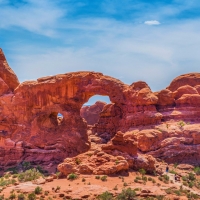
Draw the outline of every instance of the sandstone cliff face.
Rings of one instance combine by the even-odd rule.
[[[170,120],[178,121],[183,120],[198,123],[200,114],[199,104],[200,96],[200,77],[199,73],[182,75],[174,80],[167,89],[153,93],[147,84],[141,81],[127,85],[116,79],[96,72],[78,72],[62,74],[48,77],[40,78],[35,81],[29,81],[19,84],[17,77],[8,65],[2,51],[0,51],[0,130],[0,167],[11,166],[25,159],[39,164],[58,163],[67,157],[74,157],[81,153],[87,152],[90,148],[90,143],[87,132],[88,127],[86,122],[80,115],[80,111],[83,105],[94,95],[104,95],[109,96],[112,103],[104,106],[97,123],[91,129],[92,134],[96,135],[101,137],[102,141],[108,142],[107,146],[100,148],[107,154],[112,155],[109,159],[114,159],[111,151],[117,151],[127,155],[126,160],[130,166],[142,166],[138,161],[140,156],[144,154],[149,154],[143,163],[154,163],[150,155],[170,161],[169,156],[166,152],[170,149],[173,142],[178,143],[182,153],[185,147],[180,144],[189,144],[191,148],[187,147],[193,152],[198,151],[198,132],[191,131],[190,138],[183,134],[178,136],[172,131],[165,131],[161,132],[154,127],[158,124],[166,123]],[[139,127],[143,127],[143,130],[139,130],[137,134],[126,135],[132,130],[136,130]],[[58,113],[63,114],[63,119],[58,118]],[[200,159],[199,154],[195,153],[195,159]],[[194,162],[190,155],[187,162]],[[174,146],[174,151],[180,151]],[[124,170],[128,166],[124,164]],[[139,158],[134,161],[134,157]]]

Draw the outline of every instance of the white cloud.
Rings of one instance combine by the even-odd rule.
[[[9,23],[4,27],[9,27],[13,25],[38,33],[45,34],[49,31],[54,33],[62,43],[62,45],[56,43],[56,40],[49,40],[49,47],[42,43],[34,43],[25,44],[19,42],[14,43],[13,40],[10,47],[8,43],[6,48],[10,48],[14,54],[7,57],[10,65],[14,70],[21,81],[28,79],[37,79],[38,77],[74,71],[99,71],[105,74],[115,77],[120,77],[123,82],[131,84],[133,82],[140,80],[146,81],[154,91],[162,89],[168,86],[172,79],[181,74],[199,70],[200,58],[198,54],[200,51],[200,21],[193,19],[187,21],[181,20],[180,21],[170,20],[170,23],[165,23],[157,29],[148,27],[140,23],[145,21],[145,19],[155,19],[159,20],[146,21],[146,25],[154,25],[166,20],[166,16],[171,16],[180,12],[179,8],[174,9],[164,7],[155,12],[143,14],[141,18],[135,19],[134,23],[123,21],[122,22],[109,18],[82,18],[74,20],[66,18],[59,20],[63,13],[62,9],[57,7],[53,8],[52,4],[43,4],[39,6],[39,1],[32,1],[37,3],[33,8],[24,7],[20,13],[13,8],[11,10],[12,16],[9,16],[9,11],[6,15]],[[3,22],[7,21],[1,17],[2,13],[0,11],[0,16]],[[58,32],[57,28],[63,31]],[[43,12],[46,8],[46,13]]]
[[[160,25],[160,22],[156,20],[151,20],[149,21],[145,21],[144,24],[149,25]]]
[[[22,28],[31,32],[43,35],[50,36],[54,36],[55,34],[55,29],[58,21],[64,14],[65,13],[63,9],[52,3],[53,2],[49,0],[43,1],[39,1],[27,0],[25,4],[20,5],[19,7],[11,6],[8,3],[4,5],[0,6],[0,17],[1,21],[0,24],[0,28],[7,29],[9,29],[13,27]]]

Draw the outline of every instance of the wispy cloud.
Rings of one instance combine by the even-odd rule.
[[[149,25],[160,25],[160,22],[156,20],[148,20],[150,21],[145,21],[144,24]]]
[[[199,71],[200,58],[198,54],[200,50],[199,44],[200,22],[198,18],[182,19],[177,18],[178,15],[188,9],[194,9],[194,4],[175,0],[175,4],[167,5],[154,3],[138,2],[130,0],[125,1],[124,6],[118,1],[114,0],[110,1],[106,0],[100,6],[102,10],[100,14],[90,13],[93,8],[88,8],[88,1],[74,1],[76,4],[69,0],[65,1],[65,6],[60,6],[59,4],[49,0],[41,1],[37,1],[29,0],[27,3],[17,8],[9,5],[0,7],[0,16],[2,20],[0,23],[0,29],[7,29],[19,27],[31,32],[47,36],[45,42],[37,39],[37,37],[32,36],[30,40],[10,41],[5,46],[12,50],[13,54],[9,54],[8,61],[19,77],[21,81],[28,79],[34,79],[43,76],[82,70],[99,71],[114,77],[121,77],[121,80],[130,84],[135,81],[142,80],[146,81],[154,91],[164,88],[169,84],[172,79],[181,74],[193,71]],[[78,9],[83,9],[75,17],[72,12],[77,12]],[[118,9],[124,10],[119,16]],[[129,13],[123,18],[125,10]],[[200,3],[196,2],[196,7],[199,7]],[[70,11],[69,15],[65,15],[69,9]],[[158,25],[163,24],[157,27],[148,25]],[[147,21],[147,19],[157,19]],[[1,17],[6,16],[6,19]]]
[[[1,19],[0,24],[0,28],[6,29],[13,28],[22,28],[22,29],[30,31],[34,33],[50,36],[53,36],[55,33],[56,24],[59,19],[63,16],[64,16],[64,10],[51,1],[50,0],[40,1],[28,0],[20,4],[16,2],[16,6],[15,4],[10,4],[11,2],[7,0],[7,1],[2,0],[1,2],[0,0],[0,17]]]

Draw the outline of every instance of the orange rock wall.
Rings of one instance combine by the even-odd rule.
[[[56,163],[60,162],[63,158],[73,156],[86,151],[90,148],[90,144],[87,134],[87,125],[80,115],[80,109],[93,95],[104,95],[109,96],[112,103],[105,106],[102,111],[98,122],[93,128],[94,133],[110,135],[108,140],[112,137],[119,131],[125,132],[134,127],[156,124],[171,119],[176,119],[185,118],[193,120],[199,120],[199,115],[200,111],[199,107],[200,97],[199,93],[200,81],[200,74],[194,74],[185,75],[178,78],[166,89],[157,93],[153,93],[147,84],[141,81],[127,85],[116,79],[96,72],[78,72],[62,74],[48,77],[40,78],[35,81],[29,81],[19,84],[17,77],[8,65],[1,49],[0,52],[0,82],[1,84],[0,91],[0,167],[13,165],[24,159],[38,163],[47,163],[51,162]],[[58,119],[57,114],[60,113],[63,115],[63,119]]]

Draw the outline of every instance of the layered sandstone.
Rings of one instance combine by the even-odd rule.
[[[90,128],[90,134],[99,138],[98,143],[104,143],[104,145],[100,144],[96,147],[104,153],[115,170],[109,172],[115,172],[129,168],[149,167],[153,170],[155,161],[152,156],[172,162],[177,158],[183,158],[189,163],[198,163],[199,156],[199,131],[196,129],[199,125],[200,117],[199,101],[200,103],[200,73],[195,73],[183,75],[173,80],[167,89],[154,93],[146,83],[141,81],[136,82],[130,85],[125,84],[114,78],[95,72],[75,72],[40,78],[34,81],[29,81],[19,84],[17,77],[8,65],[2,51],[0,51],[0,150],[0,167],[10,166],[15,165],[23,160],[27,160],[37,164],[53,164],[60,163],[64,158],[71,159],[64,162],[63,166],[69,162],[74,163],[74,159],[78,156],[84,155],[84,163],[95,163],[98,158],[96,154],[90,159],[85,157],[88,150],[91,150],[91,143],[88,137],[88,125],[84,119],[80,116],[81,108],[92,96],[97,95],[109,96],[111,103],[103,106],[98,112],[98,117]],[[115,156],[122,156],[124,161],[123,168],[114,165]],[[182,120],[193,125],[178,126],[178,122]],[[99,169],[106,168],[106,159],[100,162]],[[179,128],[166,127],[171,123],[175,123]],[[78,167],[72,164],[71,169],[81,171]],[[58,116],[58,112],[63,115],[63,120]],[[92,173],[96,167],[91,167]],[[169,156],[172,151],[174,156]],[[165,128],[159,127],[166,126]]]

